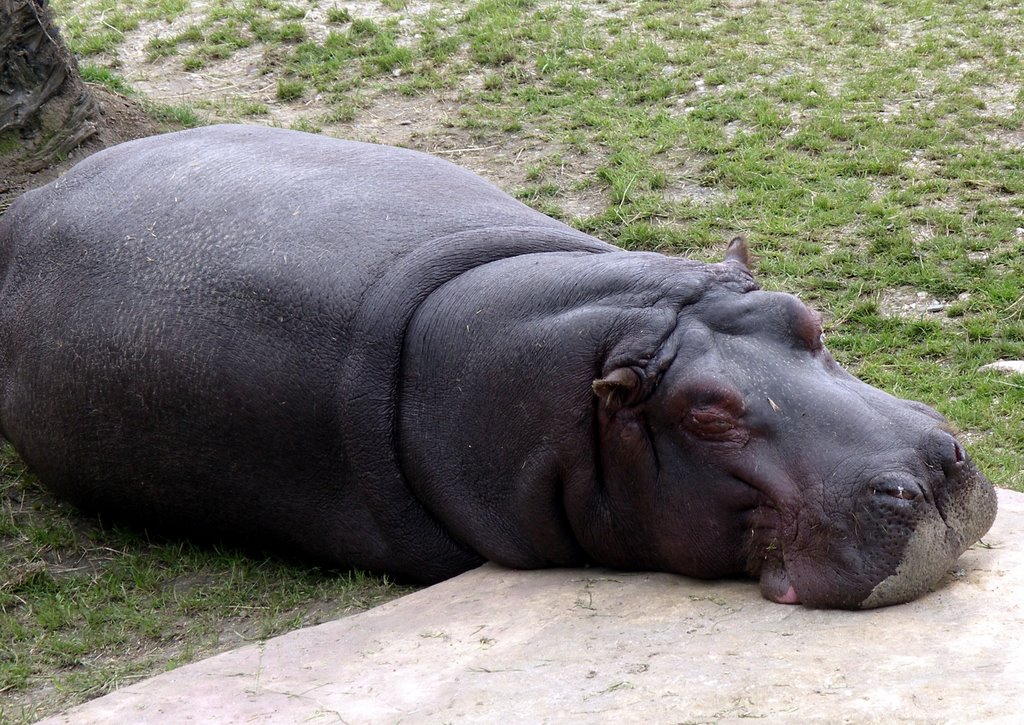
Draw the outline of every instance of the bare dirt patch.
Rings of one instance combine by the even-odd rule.
[[[199,1],[172,21],[146,21],[127,34],[112,54],[96,57],[97,64],[114,67],[132,87],[154,102],[172,105],[199,103],[207,110],[200,110],[201,118],[210,123],[238,120],[238,113],[233,110],[236,101],[261,102],[269,112],[249,122],[288,127],[298,124],[320,126],[319,120],[329,109],[318,95],[295,102],[282,102],[276,98],[277,77],[272,68],[274,62],[266,56],[268,46],[258,43],[234,50],[228,58],[207,60],[201,69],[186,70],[183,57],[192,44],[183,42],[179,53],[151,59],[150,45],[155,39],[175,37],[193,25],[200,24],[209,13],[209,2]],[[427,2],[407,2],[399,14],[377,1],[358,0],[342,4],[354,20],[387,21],[398,17],[397,26],[400,34],[407,38],[415,31],[415,17],[439,11],[435,4]],[[309,7],[300,22],[309,41],[320,42],[332,31],[342,29],[343,25],[327,23],[327,10],[333,6]]]
[[[940,299],[926,292],[901,287],[887,290],[882,294],[878,302],[880,311],[884,316],[912,320],[935,320],[943,323],[948,320],[945,312],[953,300],[946,300]],[[970,297],[966,293],[957,297],[958,301],[966,301]]]
[[[727,200],[728,196],[722,189],[705,186],[700,183],[702,165],[700,161],[673,150],[668,153],[654,157],[652,161],[657,169],[665,175],[665,185],[661,192],[664,199],[672,203],[709,204]]]
[[[1016,130],[996,132],[989,136],[989,141],[996,145],[1008,150],[1020,152],[1024,147],[1024,129]]]

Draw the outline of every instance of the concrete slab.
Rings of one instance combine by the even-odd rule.
[[[515,572],[489,565],[362,614],[299,631],[186,666],[116,692],[44,722],[55,723],[482,722],[728,722],[756,718],[764,722],[1019,722],[1024,695],[1024,495],[1000,490],[1000,513],[986,544],[966,553],[944,587],[912,604],[864,612],[815,611],[761,600],[755,583],[703,582],[667,575],[622,573],[596,569]]]

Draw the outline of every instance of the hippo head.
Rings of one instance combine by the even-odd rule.
[[[988,530],[996,514],[994,487],[973,464],[943,416],[923,404],[897,399],[855,378],[838,365],[823,344],[821,317],[791,295],[758,290],[752,282],[745,287],[716,285],[680,313],[674,330],[649,359],[639,358],[634,364],[610,363],[593,386],[598,399],[603,475],[622,533],[596,545],[606,563],[623,565],[641,560],[646,567],[711,578],[743,573],[759,577],[762,594],[773,601],[818,607],[867,608],[906,602],[930,590],[964,551]],[[749,276],[745,241],[732,242],[722,271]]]

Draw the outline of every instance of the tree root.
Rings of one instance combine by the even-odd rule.
[[[32,172],[41,170],[68,153],[97,132],[99,109],[79,75],[76,62],[61,40],[46,0],[0,0],[0,134],[14,130],[19,132],[21,149],[10,157],[0,160],[0,164],[10,164]]]

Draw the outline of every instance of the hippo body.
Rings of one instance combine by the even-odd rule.
[[[44,484],[81,507],[147,526],[285,551],[335,566],[364,568],[427,583],[447,578],[489,559],[520,569],[595,563],[708,577],[754,575],[768,598],[817,606],[862,607],[902,602],[926,592],[964,550],[987,530],[995,514],[995,493],[934,410],[887,396],[836,366],[821,342],[820,318],[792,296],[758,290],[738,241],[720,265],[620,250],[527,208],[470,172],[422,153],[261,127],[218,126],[143,139],[99,152],[53,183],[20,197],[0,223],[0,429]]]

